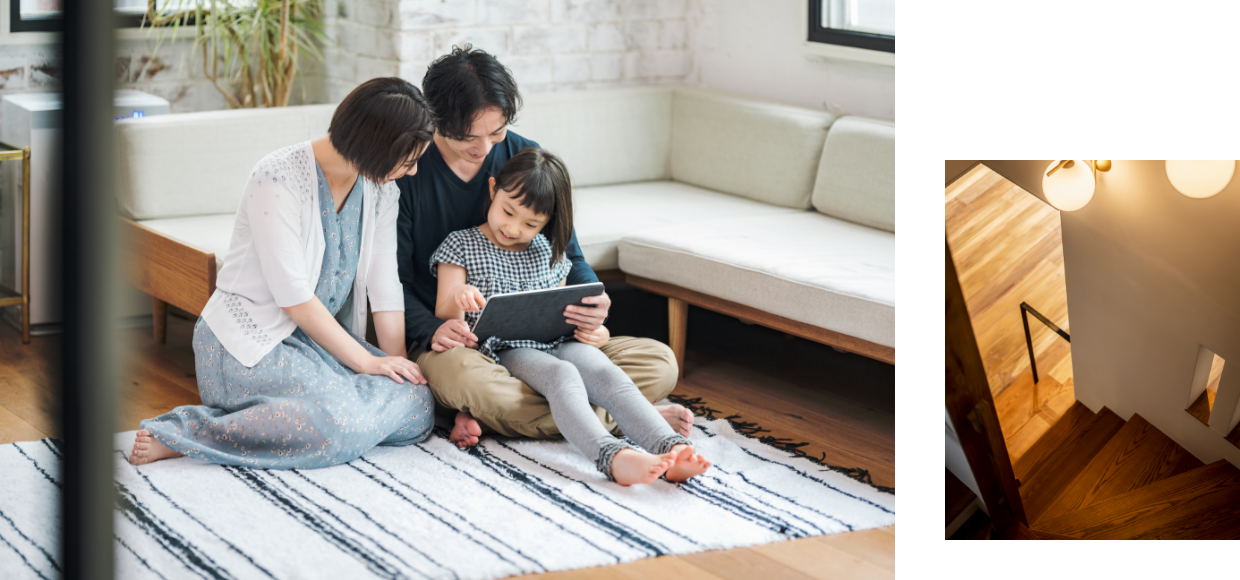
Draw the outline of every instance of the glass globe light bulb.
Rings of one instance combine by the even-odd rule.
[[[1083,207],[1092,199],[1095,189],[1095,179],[1091,167],[1087,161],[1079,160],[1074,161],[1071,167],[1062,167],[1050,175],[1046,175],[1063,161],[1055,160],[1043,171],[1042,186],[1043,192],[1048,202],[1054,207],[1062,211],[1074,211]]]
[[[1196,199],[1202,199],[1212,197],[1222,191],[1232,180],[1235,170],[1235,161],[1195,161],[1169,160],[1165,162],[1167,177],[1174,188],[1185,196]]]

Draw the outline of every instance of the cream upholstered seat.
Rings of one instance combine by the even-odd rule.
[[[588,263],[596,270],[620,269],[618,245],[622,237],[630,233],[669,226],[676,227],[706,220],[775,215],[804,212],[800,210],[765,204],[741,197],[721,193],[674,181],[645,182],[574,189],[574,218],[579,244]]]
[[[894,347],[895,289],[894,234],[811,212],[723,219],[646,230],[628,234],[620,241],[620,268],[626,273],[665,282],[885,346]]]
[[[139,223],[171,239],[182,242],[205,253],[214,253],[217,270],[223,268],[223,259],[228,250],[236,217],[235,213],[146,220]]]

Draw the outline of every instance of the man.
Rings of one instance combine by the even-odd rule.
[[[459,446],[475,445],[485,426],[502,435],[544,438],[558,435],[547,400],[476,350],[477,340],[463,320],[441,320],[434,315],[437,284],[429,269],[430,257],[450,232],[478,226],[484,222],[483,201],[488,195],[488,182],[510,158],[523,149],[539,145],[508,130],[522,103],[512,74],[491,55],[466,45],[432,62],[423,80],[423,92],[437,116],[435,138],[421,157],[418,174],[397,180],[401,193],[397,235],[399,275],[404,289],[406,333],[410,359],[418,362],[440,406],[459,411],[450,439]],[[614,336],[602,351],[627,373],[648,400],[659,401],[673,390],[678,369],[669,347],[651,339]],[[581,328],[595,330],[607,317],[611,299],[605,294],[584,299],[586,306],[570,306],[563,316]],[[585,261],[574,232],[566,253],[573,265],[566,282],[570,285],[597,282],[597,277]],[[676,431],[688,436],[693,414],[678,404],[658,408]],[[595,408],[606,429],[616,430],[615,421],[604,410]]]

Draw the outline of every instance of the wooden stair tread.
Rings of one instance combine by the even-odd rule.
[[[1006,438],[1020,429],[1034,415],[1040,410],[1043,402],[1035,399],[1035,390],[1039,396],[1044,389],[1058,390],[1059,383],[1049,378],[1043,378],[1039,384],[1035,385],[1033,381],[1031,372],[1027,371],[1020,374],[1010,385],[994,398],[994,403],[1000,424]]]
[[[1042,539],[1020,522],[1016,521],[1002,534],[1001,539],[1008,540],[1037,540]]]
[[[995,407],[1011,461],[1014,465],[1029,449],[1075,402],[1073,389],[1048,376],[1035,385],[1030,372],[1025,370],[1008,387],[995,397]]]
[[[1044,416],[1051,417],[1056,420],[1064,414],[1076,401],[1073,381],[1070,377],[1067,381],[1061,384],[1057,382],[1058,386],[1057,390],[1050,392],[1043,392],[1044,404],[1040,412]]]
[[[990,520],[984,511],[979,509],[962,525],[950,539],[953,540],[988,540],[990,536]]]
[[[1078,540],[1078,538],[1051,533],[1043,530],[1037,530],[1031,529],[1030,532],[1040,539],[1045,540]]]
[[[1139,415],[1134,414],[1039,517],[1039,520],[1048,520],[1146,486],[1157,481],[1203,466],[1202,462]]]
[[[1124,426],[1124,421],[1104,406],[1088,424],[1078,428],[1054,450],[1041,461],[1035,471],[1029,473],[1027,480],[1022,480],[1020,492],[1028,522],[1039,522],[1044,512],[1109,441]]]
[[[1198,419],[1203,424],[1208,425],[1213,401],[1212,392],[1207,389],[1185,410],[1191,415]]]
[[[1088,539],[1240,539],[1240,471],[1223,459],[1214,463],[1165,479],[1062,516],[1040,522],[1033,527],[1034,532]]]
[[[1076,402],[1025,452],[1017,459],[1013,461],[1013,470],[1016,478],[1024,482],[1043,465],[1048,457],[1065,441],[1076,436],[1078,430],[1084,428],[1095,418],[1095,414],[1080,402]]]
[[[976,497],[972,490],[949,470],[945,468],[945,493],[946,499],[945,506],[946,518],[945,527],[950,525],[955,519],[971,505]]]

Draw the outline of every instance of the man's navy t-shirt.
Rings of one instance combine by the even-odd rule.
[[[434,309],[437,297],[437,279],[430,274],[429,263],[430,257],[451,232],[476,227],[486,222],[483,204],[489,194],[489,181],[511,157],[526,147],[537,147],[538,144],[508,130],[505,140],[495,145],[485,159],[480,172],[469,182],[464,182],[449,168],[435,143],[431,143],[419,162],[417,174],[396,180],[400,190],[400,210],[397,224],[399,277],[404,289],[404,299],[407,349],[415,343],[430,351],[430,339],[444,321],[434,316]],[[566,282],[570,285],[598,282],[597,277],[584,259],[574,233],[565,253],[573,265]]]

